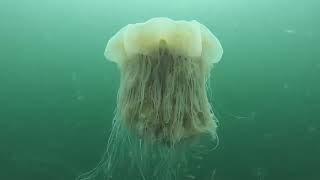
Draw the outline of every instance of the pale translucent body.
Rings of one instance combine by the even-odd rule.
[[[217,127],[217,120],[214,115],[207,96],[207,83],[213,64],[220,61],[223,51],[220,43],[214,35],[203,25],[196,21],[175,21],[168,18],[154,18],[144,23],[130,24],[124,27],[109,40],[105,52],[106,58],[118,64],[121,75],[120,85],[117,100],[116,114],[113,121],[112,129],[104,156],[95,169],[77,178],[80,179],[111,179],[117,169],[127,169],[129,173],[138,173],[142,179],[166,180],[177,179],[181,174],[183,167],[186,167],[188,157],[203,157],[199,156],[187,155],[188,150],[193,147],[200,148],[194,145],[200,135],[207,134],[214,141],[218,140],[216,131]],[[188,178],[197,178],[189,174]],[[128,162],[132,165],[128,170]]]

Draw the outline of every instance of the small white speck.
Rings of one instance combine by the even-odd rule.
[[[290,34],[296,34],[296,31],[292,29],[286,29],[282,31],[285,33]]]
[[[311,93],[310,89],[306,89],[305,92],[305,96],[309,97],[310,95],[311,97]]]
[[[81,95],[80,95],[75,98],[80,101],[81,101],[85,99],[85,97]]]
[[[73,81],[77,81],[78,80],[78,76],[76,72],[72,72],[71,79]]]
[[[314,133],[317,132],[319,129],[320,128],[313,125],[308,125],[307,128],[307,132],[312,133]]]
[[[314,33],[310,31],[306,33],[306,36],[309,38],[313,38],[314,37]]]
[[[262,136],[264,136],[264,138],[269,139],[273,138],[274,135],[271,133],[266,133]]]
[[[195,176],[190,174],[191,175],[188,175],[184,176],[189,179],[195,179],[196,177]]]
[[[201,160],[204,158],[201,156],[195,155],[192,156],[194,159]]]

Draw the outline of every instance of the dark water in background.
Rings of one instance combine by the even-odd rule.
[[[76,175],[93,167],[100,158],[108,135],[114,108],[119,81],[118,67],[104,59],[103,52],[108,39],[119,29],[129,23],[141,22],[156,16],[166,16],[174,19],[197,20],[211,29],[221,42],[225,52],[222,60],[214,69],[211,82],[214,96],[211,100],[220,121],[220,146],[201,161],[198,173],[209,172],[216,169],[215,180],[320,180],[320,22],[319,1],[315,0],[300,1],[296,0],[198,0],[177,0],[173,2],[166,0],[157,1],[137,0],[126,1],[122,0],[50,0],[0,0],[0,180],[71,180]]]

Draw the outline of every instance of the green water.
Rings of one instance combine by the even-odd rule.
[[[219,133],[221,145],[201,161],[195,175],[201,176],[200,180],[210,180],[211,171],[216,171],[214,180],[320,180],[320,20],[320,1],[314,0],[183,0],[126,0],[0,0],[0,180],[70,180],[80,173],[90,169],[98,162],[104,149],[116,104],[116,96],[119,83],[119,73],[116,65],[105,60],[103,54],[106,43],[111,36],[122,27],[129,23],[143,22],[153,17],[164,16],[176,19],[190,20],[195,19],[204,24],[219,38],[224,49],[223,60],[213,69],[211,83],[214,97],[210,100],[220,121]]]

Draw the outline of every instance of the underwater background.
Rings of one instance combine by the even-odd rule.
[[[154,17],[163,16],[178,20],[197,20],[208,27],[219,39],[224,50],[223,58],[213,69],[210,81],[212,92],[210,101],[219,120],[219,129],[220,145],[216,150],[190,164],[191,173],[187,172],[181,179],[211,180],[214,172],[214,180],[320,180],[320,174],[320,1],[314,0],[126,0],[0,0],[0,180],[71,180],[81,173],[93,168],[100,159],[105,147],[115,109],[117,92],[119,85],[119,71],[116,65],[106,60],[103,54],[108,39],[121,28],[130,23],[143,22]],[[141,177],[124,177],[122,179],[141,179]]]

